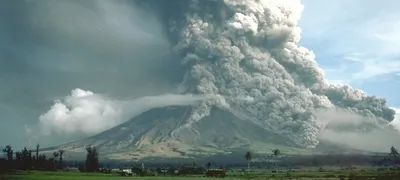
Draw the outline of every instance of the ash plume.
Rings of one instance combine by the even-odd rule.
[[[396,112],[395,119],[389,124],[400,132],[400,109],[398,108],[394,108]]]
[[[171,0],[166,1],[156,0],[136,0],[136,5],[146,11],[151,12],[157,16],[156,27],[166,32],[161,33],[173,51],[174,55],[171,63],[184,71],[179,89],[182,94],[194,94],[206,97],[213,97],[196,100],[195,104],[177,103],[184,105],[193,105],[190,116],[171,133],[172,138],[178,140],[186,135],[180,131],[186,128],[197,134],[201,132],[194,125],[211,114],[212,107],[225,108],[233,114],[239,115],[265,129],[292,139],[298,146],[307,147],[316,147],[322,134],[332,126],[326,112],[321,114],[319,109],[340,109],[350,114],[360,115],[377,122],[383,120],[387,124],[394,119],[395,111],[387,106],[385,100],[365,93],[346,85],[333,85],[327,83],[323,71],[318,65],[312,51],[298,45],[301,38],[301,30],[297,25],[304,7],[299,0]],[[154,65],[153,59],[149,58],[143,66],[135,66],[139,70],[148,65]],[[165,103],[154,106],[147,106],[140,111],[153,107],[175,104]],[[107,17],[112,17],[117,11],[111,11]],[[140,79],[143,74],[139,73],[135,78]],[[136,111],[127,109],[123,108],[125,112]],[[125,119],[114,123],[113,125],[123,122]],[[119,38],[124,40],[129,43],[129,39]],[[103,129],[112,126],[107,124]],[[126,45],[123,50],[130,49]],[[349,122],[355,118],[347,118]],[[121,29],[126,33],[132,32]],[[97,49],[88,49],[92,52]],[[135,112],[129,115],[134,116]],[[151,74],[155,76],[161,74]]]
[[[393,121],[395,112],[386,105],[386,101],[345,85],[339,86],[327,84],[322,69],[318,67],[313,53],[304,47],[297,45],[301,37],[301,30],[297,25],[304,7],[299,0],[189,0],[183,3],[176,1],[168,1],[169,6],[163,3],[158,8],[162,17],[168,21],[167,26],[172,40],[175,44],[174,49],[175,53],[182,57],[181,63],[186,69],[182,86],[185,92],[200,94],[220,94],[232,109],[238,110],[255,119],[262,125],[266,127],[273,127],[275,132],[292,138],[300,145],[306,147],[313,147],[318,144],[318,139],[320,132],[326,125],[313,113],[315,109],[335,107],[346,109],[351,112],[389,121]],[[219,103],[214,101],[206,101],[199,104],[183,127],[187,127],[199,121],[204,117],[210,115],[211,108]],[[250,97],[255,101],[240,101],[230,97]],[[157,4],[155,0],[148,3]]]
[[[321,131],[319,139],[325,142],[330,142],[354,149],[361,149],[365,151],[378,152],[387,152],[388,147],[395,146],[395,147],[400,146],[400,141],[398,141],[400,133],[392,123],[389,124],[384,120],[380,118],[376,118],[371,116],[367,117],[363,115],[358,114],[346,109],[337,108],[327,109],[317,111],[316,114],[327,121],[325,128]]]

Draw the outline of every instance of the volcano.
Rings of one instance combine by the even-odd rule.
[[[212,109],[211,115],[206,117],[191,129],[181,129],[178,136],[174,135],[179,126],[186,121],[192,111],[192,107],[185,107],[171,106],[173,107],[158,108],[147,111],[124,123],[106,131],[89,138],[55,147],[54,149],[63,149],[72,152],[84,152],[84,148],[89,145],[97,147],[106,156],[111,159],[133,159],[156,156],[173,157],[181,157],[183,158],[202,155],[207,156],[222,153],[228,153],[238,151],[244,151],[250,148],[259,150],[262,154],[263,151],[269,152],[273,148],[283,147],[287,150],[300,151],[300,147],[290,139],[284,136],[274,133],[265,129],[243,117],[239,117],[228,111],[217,107]]]
[[[352,148],[348,145],[329,141],[329,139],[321,139],[319,144],[316,147],[307,149],[299,145],[289,137],[272,131],[271,129],[264,128],[246,116],[219,107],[215,107],[211,110],[211,114],[192,126],[185,128],[181,128],[189,117],[194,107],[188,106],[172,106],[168,107],[151,109],[133,118],[126,122],[108,130],[91,137],[59,146],[46,149],[46,151],[52,151],[58,149],[64,149],[70,154],[83,155],[87,146],[93,146],[98,148],[102,156],[108,159],[121,160],[136,160],[146,158],[158,157],[179,158],[203,158],[214,156],[228,155],[232,153],[243,152],[250,150],[259,154],[270,154],[271,150],[278,148],[286,154],[295,154],[336,152],[337,153],[363,153],[372,151],[365,151],[361,148],[358,149]],[[365,122],[356,126],[349,125],[335,126],[335,123],[328,126],[328,131],[338,131],[342,133],[351,132],[355,132],[359,130],[365,130],[364,126],[369,126],[369,132],[383,129],[373,125],[369,122]],[[393,135],[397,134],[392,131]]]
[[[175,0],[166,1],[158,0],[136,0],[137,5],[157,15],[169,42],[174,56],[171,61],[178,61],[180,72],[179,94],[193,94],[213,97],[201,101],[193,106],[166,106],[153,108],[131,119],[124,120],[122,124],[89,138],[57,147],[72,152],[84,152],[84,147],[90,145],[98,147],[104,155],[112,159],[137,159],[154,156],[187,157],[225,153],[241,150],[249,150],[270,153],[271,149],[278,148],[297,152],[315,148],[319,145],[321,135],[333,117],[338,117],[343,123],[331,124],[330,128],[342,128],[341,125],[355,120],[352,118],[345,118],[342,112],[371,119],[373,122],[363,127],[368,131],[382,125],[376,123],[387,124],[394,119],[395,111],[386,105],[386,101],[346,85],[329,84],[325,78],[324,72],[318,65],[312,51],[298,45],[301,38],[301,31],[297,24],[300,18],[303,7],[299,0],[189,0],[185,1]],[[341,112],[329,113],[318,113],[319,109],[340,109]],[[75,110],[69,106],[65,106],[67,117]],[[348,132],[359,128],[361,124],[356,124],[354,128],[347,128]],[[76,114],[83,112],[78,105]],[[332,131],[330,137],[337,135]],[[101,113],[95,117],[103,117]],[[56,127],[60,127],[57,120]],[[53,116],[49,116],[51,121]]]

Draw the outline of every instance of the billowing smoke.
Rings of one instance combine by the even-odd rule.
[[[100,132],[121,122],[122,114],[122,108],[119,104],[105,98],[90,91],[85,91],[80,89],[72,90],[71,95],[64,98],[64,100],[57,100],[49,111],[39,117],[40,123],[45,134],[49,134],[53,132],[62,134],[87,133],[91,134]]]
[[[156,96],[151,96],[134,99],[127,99],[119,100],[111,99],[104,95],[98,94],[80,89],[73,89],[70,95],[61,100],[57,100],[48,111],[39,117],[41,130],[46,135],[53,133],[57,133],[61,135],[70,135],[74,134],[93,135],[118,125],[139,114],[153,108],[172,106],[194,105],[199,101],[205,100],[208,98],[215,98],[198,95],[181,95],[167,94]]]
[[[395,118],[390,124],[392,126],[399,131],[400,131],[400,109],[396,108],[395,109],[396,113]]]
[[[180,6],[171,6],[159,7],[165,10],[161,14],[168,19],[172,39],[176,42],[174,49],[176,53],[183,57],[182,64],[187,69],[182,84],[186,92],[205,94],[218,94],[224,97],[231,108],[253,118],[261,125],[267,127],[272,127],[275,132],[293,138],[300,146],[311,147],[317,145],[320,132],[327,125],[313,113],[315,109],[336,107],[343,108],[351,112],[389,121],[394,119],[394,111],[387,107],[385,100],[367,95],[363,92],[347,86],[340,86],[330,85],[325,82],[323,70],[317,66],[314,54],[306,48],[298,46],[301,31],[297,24],[301,14],[303,7],[299,0],[191,0]],[[205,101],[193,110],[193,115],[183,127],[189,127],[206,116],[210,115],[210,110],[217,103],[212,101]],[[238,101],[238,99],[228,97],[249,97],[255,101]],[[177,10],[167,9],[179,7],[182,9]],[[178,3],[171,0],[171,4]]]
[[[339,109],[326,109],[317,111],[316,114],[321,118],[327,121],[327,125],[321,132],[319,139],[336,144],[344,145],[353,149],[361,149],[366,151],[379,152],[387,152],[389,147],[394,146],[400,146],[400,141],[398,140],[400,132],[396,130],[384,120],[371,117],[366,117],[345,109],[337,108]]]
[[[143,7],[156,9],[156,14],[164,21],[162,30],[168,30],[168,43],[172,45],[175,56],[173,64],[179,64],[184,70],[183,80],[180,87],[182,93],[198,94],[217,98],[205,99],[195,106],[189,120],[173,133],[174,138],[179,139],[179,130],[183,128],[191,128],[197,132],[192,126],[204,117],[209,116],[212,108],[218,106],[231,110],[234,114],[241,114],[259,125],[292,139],[299,145],[306,147],[313,147],[318,144],[321,133],[326,131],[330,121],[323,115],[317,114],[317,109],[342,109],[351,114],[358,114],[380,122],[393,120],[395,112],[387,106],[385,100],[368,95],[361,91],[345,85],[331,85],[326,83],[323,70],[317,66],[314,54],[306,48],[296,45],[300,40],[301,29],[297,26],[303,7],[300,0],[188,0],[184,1],[176,0],[161,1],[157,0],[136,0]],[[98,112],[90,119],[88,114],[79,119],[64,112],[81,112],[80,107],[71,108],[67,101],[63,103],[56,103],[50,111],[41,117],[42,121],[48,117],[48,122],[57,122],[58,117],[72,118],[73,127],[86,128],[85,121],[94,121],[86,124],[96,123],[91,132],[100,131],[124,121],[120,112],[122,107],[116,105],[111,101],[100,100],[95,96],[90,99],[100,102],[90,107],[88,112]],[[122,34],[133,32],[122,27],[118,29]],[[120,46],[114,41],[115,48],[129,49],[130,46]],[[85,48],[81,51],[88,51],[95,52],[98,48]],[[115,22],[113,16],[109,16],[107,23]],[[100,125],[93,119],[100,119],[105,125]],[[58,116],[57,111],[52,109],[60,109],[63,116]],[[129,42],[134,40],[127,38],[119,38]],[[153,59],[146,59],[148,63],[152,65]],[[112,40],[119,37],[110,37],[105,39]],[[119,11],[112,11],[111,14],[118,14]],[[126,24],[122,22],[113,26],[117,26]],[[145,63],[137,69],[146,67]],[[170,103],[160,103],[166,106]]]

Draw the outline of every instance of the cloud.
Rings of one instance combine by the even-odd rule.
[[[46,135],[52,134],[71,135],[81,134],[88,135],[93,135],[113,127],[120,124],[141,113],[153,108],[169,106],[179,106],[194,105],[199,101],[214,97],[209,97],[189,94],[185,95],[165,94],[157,96],[150,96],[133,99],[124,99],[116,100],[100,94],[96,94],[90,91],[86,91],[78,88],[73,90],[72,90],[70,95],[61,100],[56,100],[55,102],[48,111],[39,117],[39,123],[43,134]],[[30,133],[32,129],[28,129]]]
[[[341,78],[351,83],[356,83],[379,76],[383,76],[393,74],[400,72],[400,65],[399,60],[400,50],[397,48],[400,44],[399,34],[400,22],[397,17],[400,15],[394,7],[400,3],[390,0],[384,2],[364,1],[360,0],[350,1],[341,0],[324,3],[307,0],[303,0],[305,8],[300,24],[303,30],[303,44],[310,46],[317,47],[319,63],[323,64],[324,67],[331,68],[337,66],[346,66],[347,68],[338,68],[333,72],[328,72],[328,77],[334,79]],[[343,8],[349,9],[349,12],[342,12]],[[371,12],[375,12],[372,16]]]
[[[346,145],[346,147],[363,150],[377,152],[387,152],[390,146],[400,146],[400,142],[398,139],[400,135],[400,132],[392,129],[387,121],[378,118],[372,117],[367,117],[356,114],[346,110],[340,109],[330,109],[328,110],[322,110],[317,112],[318,118],[322,119],[326,122],[326,126],[319,136],[320,140],[331,142],[337,144]],[[393,125],[394,121],[389,123]]]
[[[3,89],[0,96],[9,94],[13,92],[17,97],[32,93],[30,99],[36,101],[49,97],[61,96],[71,89],[79,87],[107,93],[115,96],[152,95],[174,90],[181,79],[181,74],[179,63],[174,60],[170,52],[170,43],[164,33],[162,22],[153,14],[138,7],[132,2],[123,0],[119,1],[98,1],[90,0],[86,1],[62,0],[57,2],[53,1],[40,2],[36,1],[2,1],[0,6],[7,8],[1,13],[2,18],[7,17],[15,17],[15,20],[0,21],[1,40],[0,45],[1,78],[0,83],[7,83],[7,88]],[[25,92],[12,91],[11,89],[26,89]],[[18,103],[23,104],[24,98],[17,98]],[[47,84],[52,84],[53,88],[46,88]]]
[[[172,53],[168,38],[164,33],[163,22],[150,11],[144,8],[139,8],[133,1],[123,0],[114,1],[92,0],[83,1],[75,0],[45,1],[18,0],[5,0],[0,2],[0,88],[0,113],[4,117],[0,126],[0,141],[11,141],[17,147],[23,147],[27,137],[19,136],[18,132],[24,131],[23,125],[33,126],[40,115],[47,110],[49,102],[64,96],[72,89],[78,87],[98,93],[104,93],[115,98],[120,98],[130,96],[136,97],[158,95],[167,92],[175,93],[178,85],[182,78],[182,68]],[[41,139],[42,143],[47,142],[51,144],[73,140],[63,136],[48,136]]]
[[[342,145],[346,145],[348,147],[356,149],[374,152],[388,152],[391,146],[400,146],[399,139],[399,134],[397,133],[387,131],[380,129],[373,130],[369,132],[364,132],[340,131],[328,130],[323,131],[320,138],[327,141]]]
[[[349,80],[348,79],[349,82],[358,81],[365,79],[369,79],[374,77],[392,74],[396,74],[400,72],[400,57],[396,56],[391,57],[387,55],[382,54],[382,55],[373,54],[369,53],[367,54],[363,54],[357,53],[359,54],[349,54],[343,57],[344,60],[350,61],[359,64],[361,64],[362,68],[359,72],[354,72]]]
[[[400,109],[398,108],[392,108],[395,109],[396,113],[395,118],[390,124],[399,131],[400,131]]]
[[[99,132],[116,125],[122,121],[122,109],[117,102],[105,99],[102,95],[97,95],[90,91],[86,91],[79,89],[71,90],[71,95],[64,98],[64,100],[59,100],[44,114],[39,117],[41,126],[44,133],[49,134],[54,132],[63,134],[86,133],[91,134]]]

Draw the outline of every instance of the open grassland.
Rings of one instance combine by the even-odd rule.
[[[313,171],[299,171],[285,172],[273,173],[259,170],[261,171],[253,171],[244,173],[237,171],[229,171],[227,175],[224,179],[234,179],[238,180],[243,179],[290,179],[297,180],[295,179],[308,180],[339,180],[342,176],[344,179],[357,180],[362,180],[374,177],[379,177],[374,179],[391,180],[400,180],[400,172],[392,171],[359,170],[347,171],[327,171],[323,172]],[[49,172],[27,171],[23,172],[17,172],[0,175],[1,180],[50,180],[116,180],[129,179],[152,180],[170,180],[174,179],[183,180],[187,179],[191,180],[210,179],[217,179],[198,176],[162,176],[140,177],[121,177],[119,174],[115,173],[108,174],[94,173],[66,172]]]

